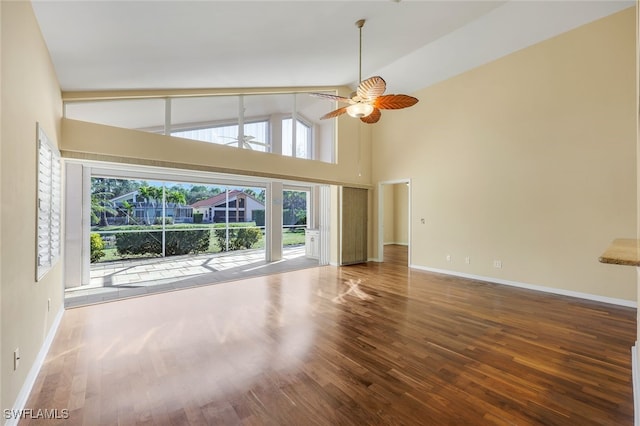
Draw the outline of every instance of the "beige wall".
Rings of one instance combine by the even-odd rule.
[[[4,402],[2,389],[3,377],[2,370],[3,372],[3,359],[4,347],[2,341],[1,334],[0,335],[0,407],[5,407]],[[3,168],[2,163],[2,133],[1,129],[2,123],[2,102],[0,101],[0,199],[1,201],[3,193],[2,190],[2,172]],[[0,50],[0,99],[2,99],[2,87],[3,83],[2,70],[2,63],[3,65],[2,55]],[[0,309],[2,308],[2,260],[0,257]],[[1,256],[3,246],[2,241],[2,208],[0,208],[0,254]],[[2,50],[2,6],[0,5],[0,48]],[[0,334],[2,331],[2,316],[0,310]]]
[[[2,102],[0,165],[0,189],[2,196],[2,207],[0,219],[0,263],[1,325],[0,342],[3,354],[0,374],[2,386],[1,405],[3,409],[12,407],[29,371],[62,304],[63,293],[61,260],[40,282],[35,282],[36,145],[36,122],[40,123],[52,142],[57,144],[60,137],[61,95],[53,68],[30,4],[26,2],[1,2],[1,82]],[[19,347],[21,355],[20,367],[13,372],[13,350]],[[51,311],[47,312],[47,301],[50,297],[52,304]]]
[[[408,244],[408,186],[404,183],[399,183],[395,184],[384,184],[382,187],[384,192],[383,196],[384,222],[383,231],[384,229],[384,244]]]
[[[636,215],[635,12],[631,8],[515,53],[415,93],[421,102],[408,110],[387,112],[373,133],[373,182],[412,178],[412,264],[422,266],[614,298],[636,301],[635,270],[598,263],[597,259],[613,238],[636,235]],[[493,268],[493,260],[502,260],[502,269]],[[452,262],[446,262],[445,254],[451,254]],[[472,263],[463,263],[467,255]]]

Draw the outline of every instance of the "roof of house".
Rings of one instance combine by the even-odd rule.
[[[226,193],[224,192],[215,196],[202,200],[196,202],[190,205],[193,208],[208,207],[214,205],[218,205],[224,203],[226,200]],[[237,195],[242,194],[248,198],[250,198],[262,205],[265,205],[254,197],[249,194],[236,190],[230,190],[229,193],[229,202],[237,198]]]
[[[117,196],[118,197],[114,197],[109,201],[114,202],[115,202],[131,199],[133,199],[135,194],[136,196],[138,192],[137,190],[136,190]]]

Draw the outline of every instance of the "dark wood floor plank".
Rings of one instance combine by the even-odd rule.
[[[69,409],[69,420],[23,419],[19,425],[365,425],[463,424],[504,425],[633,425],[630,348],[635,342],[636,310],[617,306],[408,269],[406,247],[385,246],[385,263],[371,263],[340,268],[324,267],[66,310],[60,327],[26,408]]]

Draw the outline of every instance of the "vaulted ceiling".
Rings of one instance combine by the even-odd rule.
[[[356,85],[358,77],[358,31],[354,24],[360,17],[367,20],[363,32],[363,78],[379,74],[387,80],[389,93],[409,93],[522,48],[633,5],[633,1],[269,1],[54,1],[34,0],[33,6],[63,91],[134,89],[283,87]]]

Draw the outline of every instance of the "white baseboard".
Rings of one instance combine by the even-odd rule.
[[[636,341],[635,345],[631,348],[632,354],[632,384],[633,388],[634,410],[634,426],[640,426],[640,379],[639,377],[640,373],[638,370],[638,342]]]
[[[385,245],[393,245],[408,246],[408,243],[406,242],[386,242],[382,244]]]
[[[481,281],[505,285],[543,292],[573,297],[584,299],[633,308],[637,308],[637,302],[630,300],[614,298],[562,289],[523,283],[491,277],[487,277],[454,271],[446,270],[415,265],[410,265],[410,268],[431,272],[461,277]]]
[[[41,368],[55,336],[61,321],[64,311],[64,307],[61,307],[57,314],[38,354],[15,401],[12,413],[20,413],[24,409]],[[13,416],[5,422],[5,426],[17,426],[20,419],[21,418]]]

